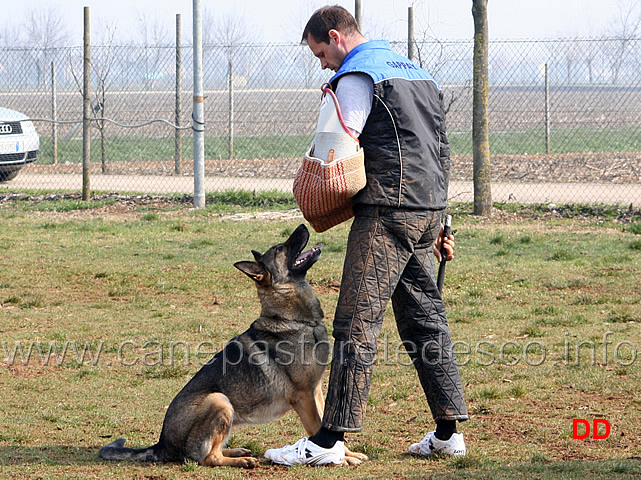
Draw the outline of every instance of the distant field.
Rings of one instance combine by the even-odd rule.
[[[302,89],[236,89],[234,93],[234,132],[238,137],[309,135],[314,131],[320,94],[320,84],[318,88]],[[550,95],[550,123],[552,130],[565,132],[575,129],[588,131],[638,127],[641,122],[641,113],[637,107],[641,102],[641,88],[596,86],[588,86],[552,88]],[[545,98],[543,88],[535,85],[518,86],[491,86],[489,104],[491,132],[543,130],[545,122]],[[104,115],[124,124],[137,124],[156,118],[173,121],[175,117],[175,93],[171,91],[121,92],[107,92]],[[51,96],[49,92],[0,93],[0,105],[21,111],[34,118],[51,118]],[[449,131],[469,131],[471,127],[472,99],[470,86],[444,85],[445,97],[454,94],[457,99],[451,106],[447,118]],[[229,93],[225,90],[206,90],[205,117],[208,132],[219,132],[222,137],[228,133],[229,109]],[[78,120],[82,118],[82,98],[78,92],[59,92],[58,97],[58,117],[62,120]],[[182,95],[182,126],[191,124],[192,97],[186,90]],[[168,134],[165,126],[157,125],[145,131],[148,136]],[[124,134],[116,127],[108,127],[112,136]],[[72,126],[61,126],[59,135],[64,136]],[[49,128],[39,124],[39,130],[45,131]],[[625,93],[625,102],[620,102]]]
[[[551,135],[551,153],[604,153],[641,152],[641,127],[632,126],[615,129],[599,129],[579,128],[554,130]],[[139,162],[169,160],[174,158],[174,136],[165,132],[164,136],[135,136],[115,135],[106,137],[107,156],[109,162]],[[272,135],[234,136],[234,157],[242,159],[271,158],[300,158],[308,148],[313,138],[313,134],[284,136]],[[511,130],[490,132],[491,154],[545,154],[545,131],[539,128],[522,131]],[[205,140],[206,159],[229,159],[229,139],[225,136],[206,135]],[[80,163],[82,158],[82,143],[79,137],[66,141],[58,141],[59,162]],[[472,132],[451,130],[449,134],[452,155],[472,155]],[[51,163],[52,147],[51,137],[44,134],[41,138],[41,152],[39,163]],[[102,147],[99,132],[92,132],[92,161],[99,161]],[[182,143],[183,155],[191,159],[194,145],[189,131],[183,137]]]
[[[266,130],[280,134],[289,131],[297,133],[314,125],[317,108],[321,92],[319,83],[318,88],[248,89],[240,88],[234,89],[235,119],[241,129],[237,134],[244,135],[266,134]],[[636,106],[641,102],[641,88],[629,86],[582,85],[578,86],[552,87],[550,94],[551,120],[554,127],[573,121],[579,127],[594,128],[606,124],[613,127],[635,124],[641,114]],[[491,129],[526,128],[544,121],[545,95],[542,87],[535,85],[519,85],[515,86],[491,85],[490,92]],[[158,118],[173,119],[175,110],[175,91],[108,91],[105,107],[108,116],[125,123],[135,123],[143,119]],[[50,117],[51,93],[46,92],[0,92],[0,103],[9,108],[16,109],[36,118]],[[449,93],[455,93],[458,99],[452,104],[448,119],[451,129],[469,128],[471,116],[471,90],[468,86],[444,84],[443,88],[447,98]],[[207,123],[216,127],[225,125],[228,119],[229,94],[227,90],[207,90],[205,108]],[[78,91],[58,93],[59,116],[65,120],[78,119],[82,117],[82,99]],[[192,104],[191,92],[183,91],[181,98],[184,114],[183,123],[189,123]],[[625,105],[620,103],[623,92],[626,99]]]
[[[546,154],[546,142],[544,124],[544,92],[539,85],[491,88],[490,101],[490,145],[493,181],[526,182],[561,182],[641,184],[641,89],[632,87],[583,86],[551,89],[550,154]],[[205,152],[206,175],[269,178],[293,178],[300,158],[312,142],[320,89],[259,90],[238,88],[234,94],[234,119],[233,160],[229,160],[229,92],[218,90],[207,91]],[[174,175],[174,129],[162,123],[154,123],[146,127],[131,129],[107,123],[102,131],[92,128],[92,170],[101,174],[102,132],[105,136],[105,172],[121,175]],[[108,92],[103,114],[123,124],[138,124],[159,118],[174,122],[174,91],[152,91],[148,92]],[[452,179],[468,181],[472,179],[471,93],[468,86],[445,85],[446,98],[453,93],[458,95],[447,116],[448,131],[453,159]],[[72,125],[59,125],[58,130],[58,165],[52,167],[51,123],[36,122],[41,138],[41,149],[38,164],[26,168],[35,173],[79,173],[82,156],[81,131]],[[51,100],[49,93],[0,93],[0,104],[23,111],[32,117],[50,118]],[[81,116],[80,95],[76,92],[63,92],[58,95],[58,117],[63,120],[78,120]],[[193,138],[189,129],[183,132],[181,173],[188,174],[192,171]],[[191,101],[190,92],[182,93],[181,126],[190,126]]]

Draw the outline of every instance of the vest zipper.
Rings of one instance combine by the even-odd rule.
[[[398,151],[399,163],[400,167],[399,190],[398,194],[397,207],[401,206],[402,193],[403,173],[403,161],[402,152],[400,146],[400,141],[395,121],[392,115],[390,110],[382,99],[378,95],[374,94],[374,95],[380,102],[385,108],[392,122],[394,129]]]

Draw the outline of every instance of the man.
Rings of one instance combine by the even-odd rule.
[[[416,369],[437,427],[421,441],[409,447],[409,453],[428,456],[437,453],[447,455],[465,455],[463,436],[457,432],[456,422],[468,419],[461,383],[443,303],[435,283],[434,246],[438,238],[446,202],[450,163],[441,89],[430,75],[407,59],[393,53],[387,41],[368,41],[362,36],[352,15],[341,6],[328,6],[315,11],[305,27],[303,39],[324,68],[337,72],[330,82],[338,97],[346,124],[358,136],[365,153],[367,186],[353,198],[354,219],[349,236],[340,294],[333,324],[335,341],[321,431],[308,439],[304,438],[292,445],[266,451],[264,456],[276,463],[290,465],[341,464],[344,457],[343,433],[360,431],[363,424],[374,358],[386,306],[391,298],[399,333]]]

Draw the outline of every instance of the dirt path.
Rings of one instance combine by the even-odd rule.
[[[531,183],[501,181],[492,184],[492,194],[494,202],[549,203],[595,203],[633,205],[641,205],[641,184],[597,183],[543,183],[539,182]],[[155,193],[163,194],[170,193],[193,194],[194,182],[192,176],[109,175],[93,174],[90,180],[91,191]],[[15,180],[0,185],[0,191],[10,191],[20,189],[53,189],[82,191],[82,176],[67,174],[32,174],[22,171]],[[209,192],[236,189],[255,191],[275,190],[287,192],[292,192],[292,179],[278,178],[273,179],[250,177],[214,177],[205,178],[205,191]],[[451,181],[448,198],[452,201],[473,201],[473,184],[469,181]]]
[[[641,154],[633,152],[625,153],[604,153],[589,153],[516,155],[491,155],[493,200],[499,202],[515,201],[525,203],[595,203],[633,205],[641,205]],[[174,175],[174,161],[129,162],[107,164],[107,173],[103,175],[99,164],[92,164],[90,191],[151,193],[162,194],[173,193],[194,194],[193,166],[186,158],[181,167],[182,175]],[[236,189],[255,191],[275,190],[291,192],[293,179],[300,164],[300,159],[293,158],[263,159],[206,160],[205,165],[205,190],[209,192]],[[75,163],[35,164],[26,166],[14,180],[0,185],[0,191],[19,189],[71,190],[78,192],[82,190],[82,165]],[[472,156],[453,155],[449,199],[457,201],[473,201],[472,173]]]

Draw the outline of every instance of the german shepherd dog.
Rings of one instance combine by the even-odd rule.
[[[320,427],[324,401],[321,389],[321,380],[329,355],[330,348],[320,303],[306,279],[306,273],[321,255],[320,244],[303,253],[309,239],[309,231],[301,224],[284,243],[273,246],[263,254],[252,250],[255,261],[239,261],[233,265],[255,281],[261,305],[261,314],[244,333],[234,338],[193,377],[171,402],[166,413],[159,441],[151,447],[139,449],[125,448],[125,439],[119,439],[100,449],[100,457],[107,460],[132,460],[158,462],[193,460],[202,465],[253,468],[259,463],[250,450],[239,448],[231,449],[223,448],[233,425],[264,423],[277,419],[293,408],[299,416],[308,435],[313,435]],[[346,464],[355,465],[366,459],[365,455],[346,450]]]

